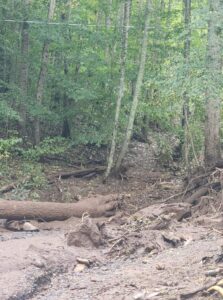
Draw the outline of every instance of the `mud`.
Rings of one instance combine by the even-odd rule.
[[[208,271],[221,268],[223,262],[216,259],[222,255],[222,231],[196,224],[195,220],[187,219],[179,221],[173,218],[165,229],[156,230],[150,229],[151,223],[143,210],[140,218],[140,212],[126,219],[123,225],[117,224],[117,219],[104,219],[106,232],[103,245],[94,246],[86,244],[67,246],[68,233],[75,228],[77,233],[82,221],[74,219],[65,222],[52,222],[50,231],[42,229],[38,232],[8,232],[2,229],[1,234],[0,263],[0,283],[1,287],[0,298],[5,300],[30,299],[50,299],[54,300],[61,299],[166,299],[181,299],[180,296],[204,286],[208,286],[217,282],[221,277],[221,273],[217,273],[214,277],[207,276]],[[220,299],[216,294],[213,298],[205,289],[200,293],[195,294],[194,299]],[[80,260],[89,262],[82,268],[77,267]],[[95,225],[100,220],[93,220]]]

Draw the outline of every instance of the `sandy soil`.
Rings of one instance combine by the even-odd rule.
[[[98,248],[67,246],[67,233],[81,221],[74,218],[65,222],[51,222],[48,226],[48,230],[41,229],[36,233],[20,232],[9,232],[2,230],[0,236],[1,241],[0,254],[0,283],[1,287],[0,296],[1,300],[24,299],[50,299],[55,300],[64,299],[192,299],[192,297],[184,298],[184,294],[190,293],[202,287],[202,293],[196,293],[193,299],[220,299],[217,295],[213,296],[209,295],[205,286],[209,286],[217,282],[221,277],[221,273],[217,272],[214,276],[207,276],[209,271],[221,268],[222,264],[221,260],[222,250],[222,232],[220,231],[196,225],[193,221],[188,220],[180,222],[174,221],[164,230],[152,230],[140,220],[139,225],[134,217],[122,225],[117,224],[117,220],[107,220],[105,226],[107,231],[104,245]],[[88,265],[78,263],[78,257],[89,261]]]

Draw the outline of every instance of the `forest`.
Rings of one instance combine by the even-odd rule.
[[[2,1],[1,8],[0,90],[1,120],[1,160],[16,149],[22,157],[38,156],[39,152],[53,148],[53,152],[61,152],[63,147],[82,145],[94,145],[115,148],[116,142],[121,145],[129,133],[128,141],[132,136],[145,141],[152,130],[156,130],[169,133],[178,139],[179,155],[187,165],[192,160],[198,160],[203,152],[208,165],[220,159],[221,121],[222,71],[221,67],[222,47],[222,14],[221,1],[214,1],[209,5],[208,1],[135,1],[127,3],[120,1],[49,1],[28,1]]]
[[[0,244],[4,245],[0,251],[0,260],[4,261],[0,269],[6,276],[0,280],[1,287],[0,298],[4,300],[40,299],[155,299],[159,300],[208,299],[223,299],[223,246],[221,241],[223,225],[223,124],[222,120],[223,78],[223,0],[2,0],[0,4]],[[73,287],[72,278],[81,280]],[[22,285],[17,277],[18,272]],[[147,285],[147,277],[151,284]]]

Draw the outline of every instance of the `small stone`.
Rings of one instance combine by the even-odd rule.
[[[44,268],[45,266],[45,264],[43,260],[39,259],[34,259],[32,263],[33,265],[39,268]]]
[[[84,264],[82,264],[78,263],[75,268],[74,271],[78,273],[84,271],[85,270],[87,266]]]
[[[97,282],[99,281],[95,278],[94,278],[89,279],[93,282]]]
[[[22,227],[23,231],[29,231],[33,232],[31,231],[37,232],[40,230],[35,226],[32,224],[28,222],[25,222]]]

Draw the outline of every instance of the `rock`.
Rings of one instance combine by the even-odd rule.
[[[35,231],[36,232],[40,230],[35,226],[32,224],[28,222],[25,222],[23,225],[23,231]]]
[[[8,230],[17,231],[27,231],[36,232],[40,230],[35,226],[29,222],[25,221],[15,221],[11,220],[13,221],[7,221],[5,222],[5,226]]]
[[[45,266],[45,264],[43,260],[41,259],[34,259],[32,263],[33,265],[39,268],[44,268]]]
[[[102,233],[96,223],[91,220],[91,219],[87,217],[82,220],[81,224],[78,224],[75,230],[69,233],[67,237],[67,245],[70,246],[82,247],[91,248],[96,248],[103,244],[103,238]]]
[[[74,271],[78,273],[81,272],[82,272],[88,267],[84,264],[78,263],[75,268]]]

